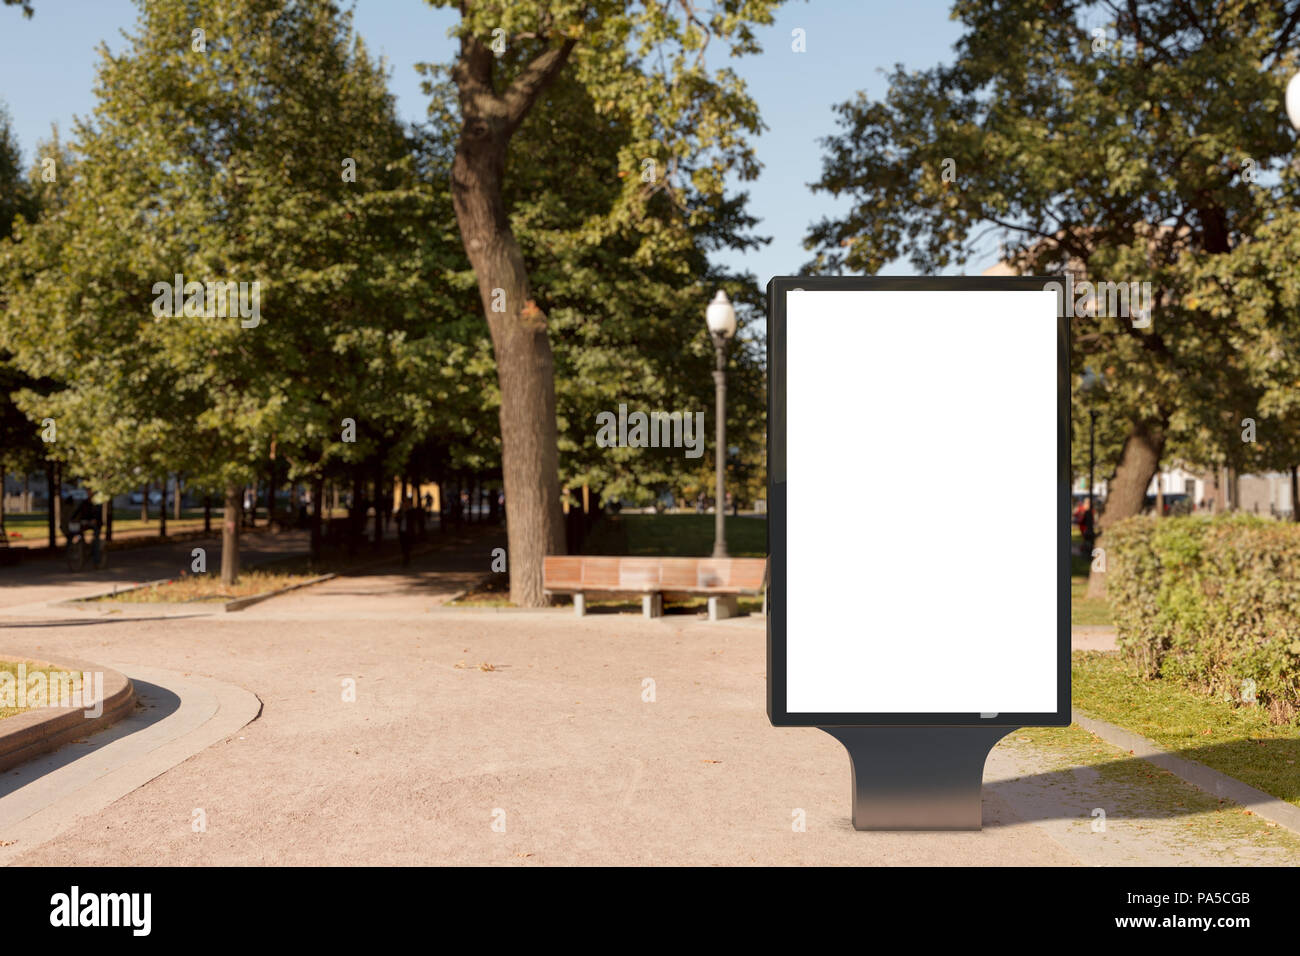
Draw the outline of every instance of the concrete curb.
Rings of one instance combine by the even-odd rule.
[[[116,587],[112,590],[88,596],[49,602],[51,606],[75,605],[82,603],[92,602],[146,588],[168,583],[175,578],[158,579],[124,587]]]
[[[1207,792],[1249,808],[1256,815],[1300,834],[1300,808],[1209,767],[1174,755],[1148,739],[1105,721],[1085,715],[1074,709],[1071,718],[1081,727],[1117,747],[1173,773],[1185,781]]]
[[[87,717],[83,707],[39,707],[0,721],[0,772],[6,771],[34,757],[51,752],[74,740],[86,737],[109,726],[132,712],[136,698],[135,689],[130,680],[118,671],[85,661],[68,659],[48,660],[22,657],[27,663],[77,673],[103,673],[102,713],[94,717]]]
[[[142,699],[149,700],[151,695],[170,693],[179,698],[179,708],[159,720],[138,709],[116,725],[86,742],[85,752],[42,756],[11,772],[0,792],[0,867],[9,863],[14,857],[54,837],[211,746],[232,737],[261,714],[262,703],[256,695],[239,686],[197,675],[161,671],[119,663],[118,667],[129,669],[139,686]]]
[[[478,581],[456,592],[447,598],[442,604],[434,606],[431,610],[435,611],[444,609],[453,610],[457,610],[461,608],[449,608],[448,606],[461,599],[473,591],[483,586],[495,577],[495,573],[489,573],[483,575]],[[496,610],[520,610],[511,608],[499,608]]]
[[[260,593],[226,602],[223,606],[224,612],[234,612],[288,592],[320,583],[337,577],[338,573],[332,572],[273,591]]]

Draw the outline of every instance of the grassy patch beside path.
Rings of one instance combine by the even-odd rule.
[[[1184,758],[1201,763],[1300,807],[1300,728],[1270,724],[1263,708],[1235,706],[1168,681],[1145,681],[1136,676],[1116,652],[1074,652],[1073,657],[1073,704],[1085,713],[1137,733]]]
[[[101,602],[152,603],[223,602],[276,590],[305,582],[319,576],[321,572],[308,572],[294,573],[272,570],[251,570],[242,572],[234,586],[222,586],[219,573],[188,575],[166,582],[113,595],[106,595],[96,599]]]
[[[2,691],[0,694],[0,719],[23,713],[32,707],[22,708],[14,706],[5,706],[8,702]],[[27,677],[39,673],[47,674],[55,673],[61,675],[70,673],[59,668],[38,666],[28,663],[24,672]],[[19,662],[6,660],[0,660],[0,671],[13,675],[15,683],[17,681],[19,669]],[[75,694],[79,691],[82,681],[82,676],[80,672],[71,672],[71,692]],[[9,684],[17,695],[16,684]],[[29,683],[27,694],[31,693],[32,689]],[[16,695],[13,703],[17,702]]]

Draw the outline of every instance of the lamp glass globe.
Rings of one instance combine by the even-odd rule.
[[[735,312],[724,291],[719,290],[714,299],[709,305],[706,312],[706,322],[710,332],[728,337],[734,334],[736,327],[736,321]]]
[[[1285,102],[1287,114],[1293,127],[1300,131],[1300,73],[1296,73],[1289,82],[1286,92]]]

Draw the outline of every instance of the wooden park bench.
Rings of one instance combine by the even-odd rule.
[[[572,594],[577,616],[585,615],[587,594],[640,595],[644,616],[654,618],[662,615],[664,598],[680,599],[703,595],[707,597],[710,621],[733,616],[737,613],[737,596],[765,594],[767,581],[767,560],[760,558],[680,558],[581,556],[549,556],[545,558],[543,587],[547,594]]]

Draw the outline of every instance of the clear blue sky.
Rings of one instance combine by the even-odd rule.
[[[751,270],[763,284],[770,276],[791,273],[810,258],[801,243],[810,223],[845,206],[828,196],[811,192],[807,185],[819,177],[822,153],[819,140],[835,130],[832,107],[862,90],[877,98],[886,91],[882,72],[897,63],[917,70],[950,60],[959,29],[949,18],[950,0],[786,0],[773,27],[760,31],[763,54],[730,62],[747,82],[769,130],[754,144],[764,168],[760,180],[748,184],[751,211],[762,220],[756,231],[773,238],[772,244],[750,254],[719,256],[721,262]],[[16,9],[0,7],[0,99],[7,104],[27,158],[38,140],[47,138],[53,122],[68,136],[73,115],[88,115],[93,108],[94,50],[101,39],[117,50],[121,42],[119,31],[133,27],[137,8],[130,0],[37,0],[35,17],[26,21]],[[428,7],[422,0],[355,0],[355,25],[373,52],[386,57],[400,113],[409,121],[423,120],[426,106],[413,65],[420,61],[447,62],[454,52],[446,33],[456,14]],[[807,53],[791,51],[791,33],[796,27],[806,31]],[[910,264],[898,261],[884,271],[891,274],[910,274]],[[992,254],[967,266],[975,274],[995,260]]]

